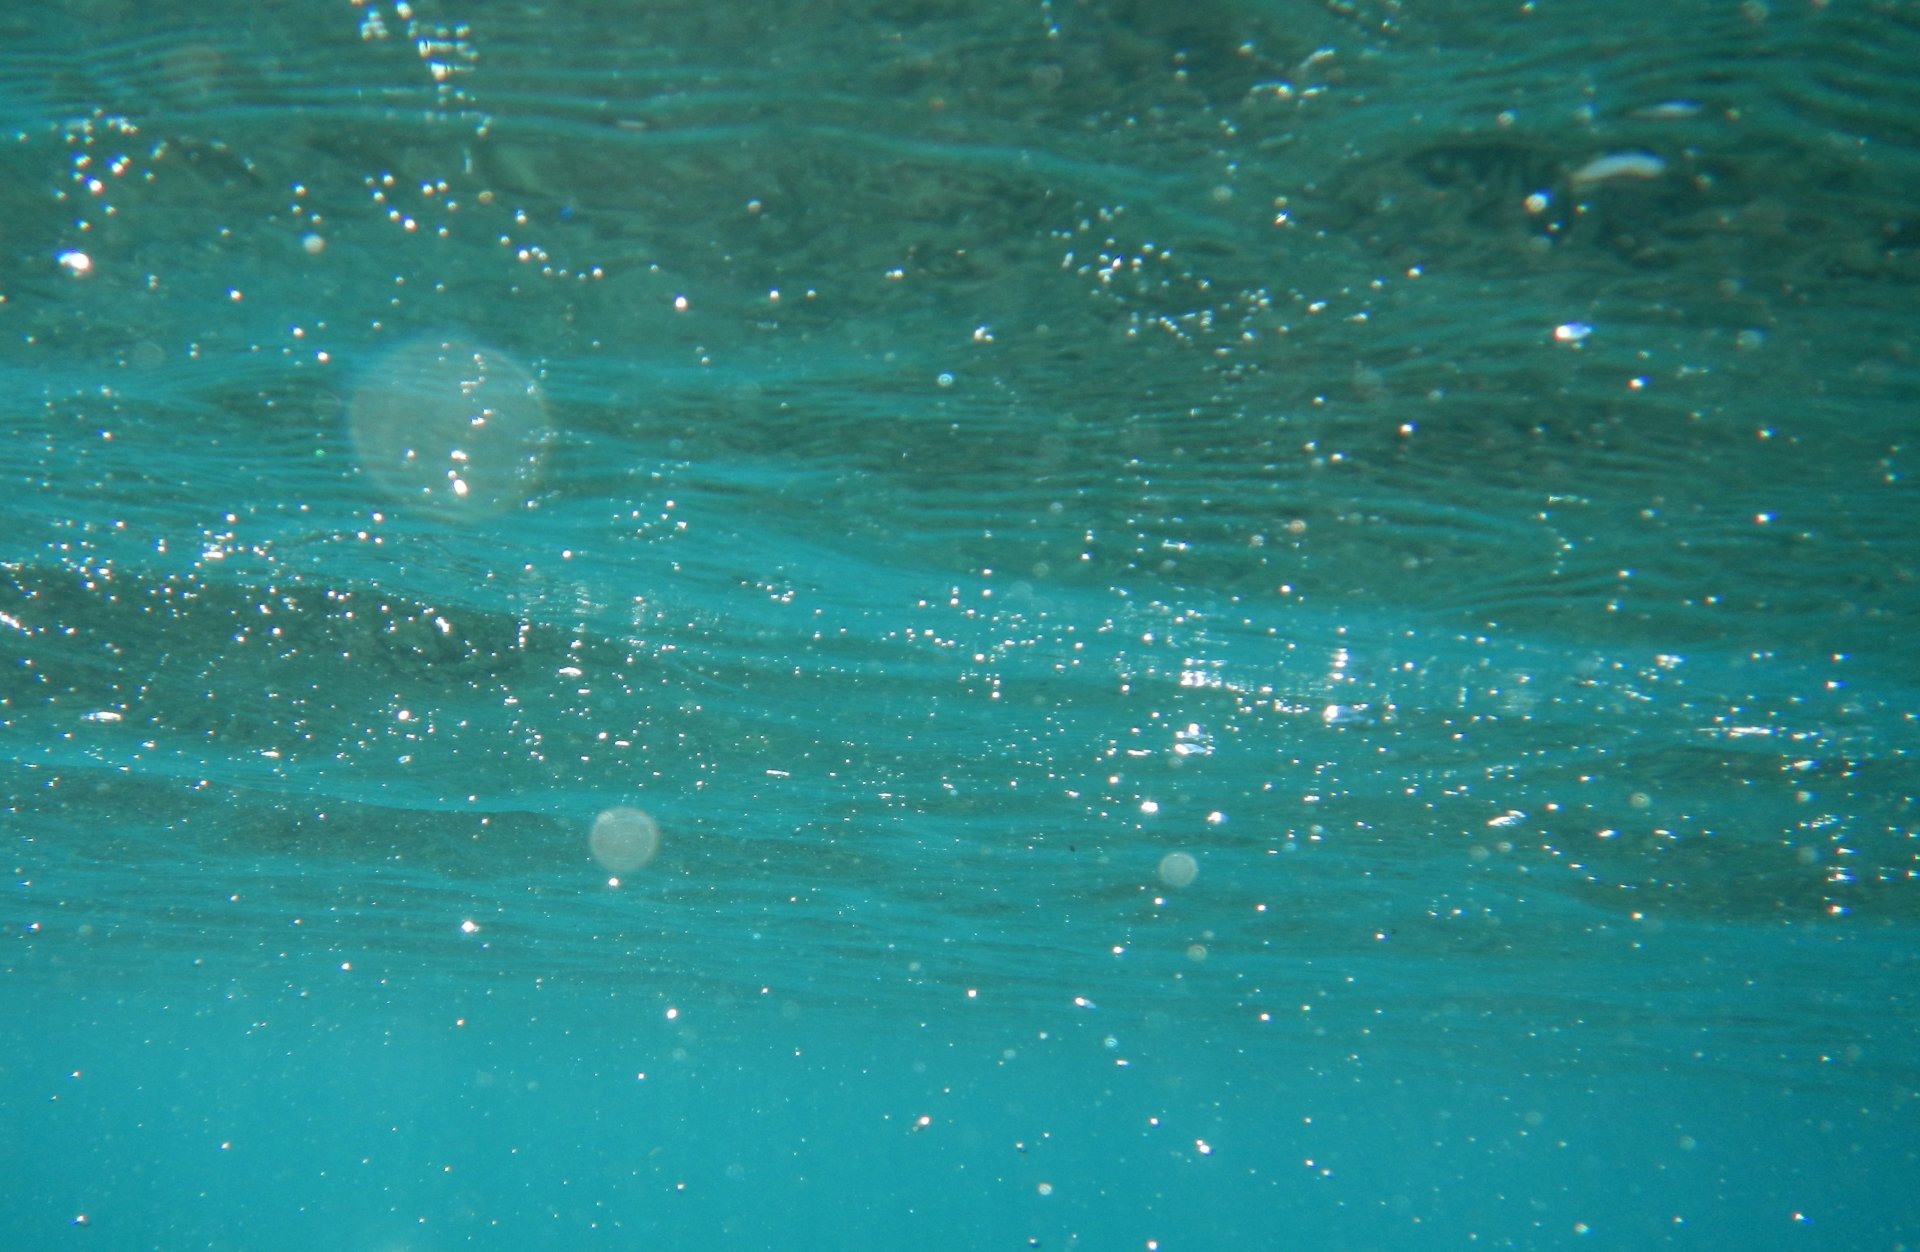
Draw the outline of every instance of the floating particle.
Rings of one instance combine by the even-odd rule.
[[[1659,177],[1666,170],[1666,162],[1658,156],[1643,152],[1621,152],[1595,158],[1570,174],[1570,182],[1576,187],[1584,187],[1604,182],[1622,179],[1650,180]]]

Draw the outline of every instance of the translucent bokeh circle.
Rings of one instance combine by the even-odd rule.
[[[388,497],[447,516],[478,516],[521,506],[538,482],[551,434],[545,402],[531,373],[502,351],[461,339],[432,337],[409,341],[384,354],[363,374],[348,404],[349,429],[361,469]]]
[[[623,806],[606,809],[597,816],[589,834],[589,849],[596,862],[613,873],[624,873],[641,868],[653,860],[660,846],[661,833],[657,823],[645,810]]]

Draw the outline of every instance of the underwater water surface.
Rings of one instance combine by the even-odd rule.
[[[9,1248],[1907,1248],[1920,1238],[1920,645],[1915,439],[1920,426],[1920,8],[1904,0],[1640,5],[1092,0],[803,4],[340,0],[186,6],[64,0],[0,15],[0,830],[10,871],[0,898],[0,1245]]]

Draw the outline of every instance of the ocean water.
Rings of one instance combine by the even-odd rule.
[[[1678,0],[1664,5],[1460,0],[904,0],[858,4],[61,0],[0,13],[0,839],[0,1246],[7,1249],[926,1248],[948,1249],[1911,1248],[1920,1240],[1920,495],[1920,7],[1906,0]]]

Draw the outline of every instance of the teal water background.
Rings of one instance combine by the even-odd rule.
[[[953,3],[718,5],[354,0],[184,6],[67,0],[0,15],[0,822],[9,873],[0,903],[0,1248],[1907,1248],[1920,1236],[1917,421],[1920,417],[1920,8],[1911,3]],[[615,872],[589,850],[596,815],[623,805],[658,820],[658,856]]]

